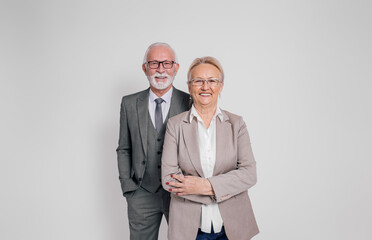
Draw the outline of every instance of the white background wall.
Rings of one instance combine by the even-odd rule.
[[[371,32],[371,0],[324,0],[302,1],[298,0],[224,1],[138,1],[108,0],[22,1],[0,0],[0,88],[1,192],[0,239],[64,240],[69,239],[110,240],[129,239],[125,199],[121,196],[115,152],[118,138],[120,101],[122,96],[147,88],[148,83],[141,69],[143,55],[148,45],[157,41],[167,41],[177,50],[181,66],[174,86],[186,91],[186,71],[194,58],[209,55],[217,57],[225,68],[226,80],[221,102],[223,108],[243,116],[247,122],[257,162],[259,182],[249,191],[261,232],[254,240],[332,240],[371,240],[372,196],[372,155]],[[166,239],[166,227],[162,226],[159,239]]]

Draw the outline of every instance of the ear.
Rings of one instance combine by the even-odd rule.
[[[191,89],[192,85],[191,87],[191,82],[189,82],[187,83],[188,87],[188,90],[191,95]]]
[[[176,76],[177,73],[179,68],[179,64],[177,63],[175,66],[174,76]]]
[[[219,95],[220,94],[221,94],[224,84],[225,83],[220,83]]]
[[[142,64],[142,69],[146,76],[147,76],[147,72],[145,64]]]

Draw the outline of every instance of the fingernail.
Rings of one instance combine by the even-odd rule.
[[[167,185],[169,185],[169,182],[166,182]]]
[[[176,193],[176,195],[179,195],[179,193]]]
[[[169,191],[172,191],[172,189],[169,189]]]
[[[170,176],[173,177],[173,174]]]

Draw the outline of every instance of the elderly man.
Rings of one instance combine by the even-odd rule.
[[[120,118],[120,128],[119,145],[117,149],[117,153],[119,172],[119,177],[123,194],[127,201],[131,240],[158,239],[159,228],[163,214],[168,219],[170,197],[168,192],[161,187],[161,165],[162,149],[167,120],[171,117],[185,111],[189,110],[189,94],[180,91],[173,87],[173,81],[177,73],[179,66],[174,50],[167,43],[155,43],[149,46],[145,54],[142,68],[148,79],[150,87],[145,90],[122,98]]]

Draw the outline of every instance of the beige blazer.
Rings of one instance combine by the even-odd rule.
[[[216,196],[189,195],[180,197],[172,193],[169,214],[168,240],[195,240],[200,225],[201,211],[202,204],[209,204],[213,202],[217,202],[220,210],[228,240],[246,240],[250,239],[259,232],[250,201],[247,190],[255,184],[257,180],[256,173],[256,163],[252,151],[249,137],[247,129],[242,117],[233,114],[223,110],[223,122],[216,118],[216,160],[213,175],[209,180]],[[163,147],[162,162],[162,185],[168,192],[170,187],[165,182],[172,181],[171,174],[176,174],[198,176],[204,178],[203,172],[200,161],[197,122],[195,118],[189,122],[190,110],[169,119]]]

